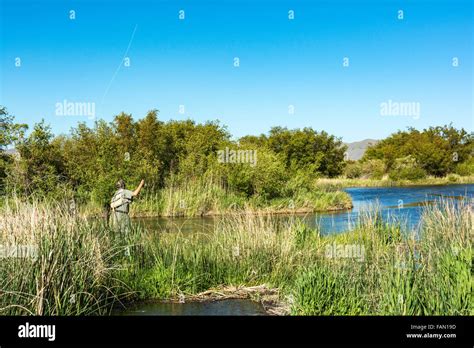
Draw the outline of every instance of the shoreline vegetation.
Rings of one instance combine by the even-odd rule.
[[[156,194],[150,195],[146,194],[135,202],[130,217],[191,217],[223,215],[238,212],[261,214],[284,214],[347,210],[352,208],[352,201],[350,195],[338,189],[317,189],[300,192],[287,198],[277,198],[269,200],[263,200],[256,197],[247,198],[228,191],[218,186],[209,187],[205,185],[190,185],[185,188],[166,188]]]
[[[0,315],[108,315],[118,306],[143,300],[181,301],[211,298],[221,289],[228,289],[228,297],[233,291],[257,301],[273,301],[273,308],[281,308],[280,314],[307,315],[473,315],[471,267],[473,255],[471,234],[474,227],[473,208],[463,201],[443,200],[437,204],[424,207],[422,227],[417,234],[406,232],[397,222],[384,222],[376,209],[361,215],[354,230],[343,234],[323,236],[296,220],[282,221],[257,214],[231,214],[218,221],[213,232],[208,234],[150,233],[134,226],[126,239],[119,237],[100,220],[91,221],[82,215],[71,215],[68,208],[57,204],[10,202],[0,212],[0,245],[37,245],[36,258],[3,258],[0,263]]]
[[[316,180],[316,186],[330,186],[338,188],[365,187],[399,187],[422,186],[452,185],[455,184],[474,184],[474,175],[465,175],[463,176],[455,174],[451,174],[443,177],[436,177],[430,176],[422,179],[414,180],[392,180],[387,176],[385,176],[381,179],[359,178],[348,178],[344,177],[336,178],[322,178]]]
[[[131,212],[131,217],[187,217],[223,215],[240,211],[245,213],[264,214],[301,214],[319,212],[329,212],[350,210],[353,206],[350,195],[343,191],[344,188],[359,187],[398,187],[466,184],[474,184],[474,175],[466,176],[453,175],[439,178],[431,177],[419,180],[409,180],[395,181],[385,177],[381,179],[368,179],[326,178],[316,179],[311,195],[302,195],[290,198],[276,199],[269,202],[264,202],[228,195],[224,192],[217,194],[211,190],[212,194],[205,192],[184,192],[179,189],[171,192],[171,189],[165,190],[161,193],[151,197],[146,195],[137,202]],[[195,197],[201,197],[201,200],[196,200]]]
[[[330,212],[350,210],[353,206],[350,195],[343,191],[344,188],[359,187],[399,187],[474,184],[474,175],[466,176],[451,175],[439,178],[431,177],[420,180],[412,180],[394,181],[386,177],[378,179],[319,178],[314,181],[314,187],[310,195],[306,192],[290,198],[283,198],[266,201],[255,199],[250,199],[227,192],[219,186],[209,187],[203,184],[195,185],[189,185],[184,189],[180,188],[166,188],[155,194],[145,194],[134,203],[129,216],[136,218],[167,217],[192,217],[219,216],[239,212],[274,215],[281,214],[300,214],[320,212]],[[100,206],[86,206],[82,210],[91,216],[100,216],[104,214]]]

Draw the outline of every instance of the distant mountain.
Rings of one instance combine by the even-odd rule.
[[[372,139],[366,139],[361,141],[349,143],[344,143],[348,147],[347,151],[347,155],[346,159],[351,160],[359,160],[364,154],[366,150],[369,146],[374,145],[378,143],[378,140]]]

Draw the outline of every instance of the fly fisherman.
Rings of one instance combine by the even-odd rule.
[[[112,224],[113,228],[124,234],[128,233],[130,225],[129,210],[129,206],[133,199],[135,197],[139,194],[144,184],[144,180],[142,179],[138,187],[133,191],[128,190],[125,188],[125,184],[124,180],[120,179],[116,184],[117,190],[111,200],[110,206],[112,211]]]

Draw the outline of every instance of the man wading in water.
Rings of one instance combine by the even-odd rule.
[[[124,234],[128,233],[130,225],[129,206],[133,199],[135,197],[139,194],[144,184],[144,180],[142,179],[138,187],[133,191],[128,190],[125,188],[125,184],[124,180],[120,179],[116,184],[117,190],[111,200],[110,206],[112,210],[112,227],[120,232]]]

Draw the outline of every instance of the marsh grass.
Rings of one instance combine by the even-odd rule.
[[[222,183],[209,180],[200,179],[177,185],[170,184],[156,193],[148,194],[144,192],[143,196],[135,202],[132,211],[132,216],[142,216],[193,217],[198,216],[231,214],[236,212],[243,213],[272,214],[280,213],[326,211],[348,209],[352,207],[352,202],[350,197],[347,193],[340,190],[320,190],[316,189],[310,192],[306,191],[297,192],[287,197],[281,197],[266,200],[259,196],[246,197],[225,188]]]
[[[450,175],[443,177],[426,176],[426,178],[415,180],[391,180],[386,174],[382,179],[356,178],[352,179],[343,177],[333,178],[321,178],[317,179],[316,186],[323,189],[324,188],[340,189],[346,187],[381,187],[404,186],[442,185],[455,184],[474,184],[474,175],[461,176],[454,174],[450,174]]]
[[[161,190],[154,194],[145,194],[143,198],[137,201],[133,211],[135,216],[200,216],[210,214],[218,214],[222,212],[234,209],[240,209],[244,207],[246,199],[231,192],[227,192],[220,184],[210,181],[198,180],[194,182],[192,181],[183,184],[174,186],[169,185]]]
[[[71,215],[65,207],[57,205],[22,202],[15,200],[6,203],[1,212],[0,231],[0,244],[3,248],[3,256],[0,260],[0,315],[70,315],[107,314],[111,303],[128,294],[120,291],[124,288],[122,282],[114,276],[115,271],[121,267],[120,261],[123,257],[123,247],[116,243],[102,221],[91,221],[79,216]],[[28,255],[9,254],[5,250],[14,250],[20,246],[26,246],[35,252]]]
[[[74,315],[91,314],[108,314],[114,304],[141,299],[166,299],[189,298],[204,291],[229,286],[263,286],[278,290],[280,301],[289,304],[292,314],[301,315],[473,315],[472,292],[472,242],[473,220],[472,207],[465,201],[444,200],[437,204],[425,207],[420,228],[414,233],[405,229],[403,223],[383,221],[380,211],[375,207],[362,214],[351,232],[323,237],[317,230],[308,228],[299,218],[277,219],[271,215],[246,211],[234,212],[216,221],[214,230],[207,233],[160,233],[143,231],[136,225],[126,238],[119,237],[101,221],[70,214],[64,207],[15,201],[6,203],[1,212],[0,245],[38,245],[37,259],[19,258],[0,258],[0,314]],[[328,257],[327,248],[335,245],[363,247],[363,255],[339,255]]]

